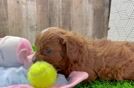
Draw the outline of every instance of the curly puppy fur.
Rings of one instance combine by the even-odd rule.
[[[35,55],[38,61],[39,60],[43,60],[48,62],[54,65],[57,70],[61,73],[66,75],[67,76],[73,71],[84,71],[88,73],[89,75],[88,81],[91,81],[96,79],[97,78],[107,80],[134,80],[134,43],[124,41],[120,41],[100,40],[95,40],[87,39],[84,37],[72,32],[66,31],[62,29],[54,27],[49,27],[51,28],[47,28],[47,30],[43,31],[37,36],[35,44],[38,49]]]

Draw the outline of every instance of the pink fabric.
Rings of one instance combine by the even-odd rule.
[[[32,86],[25,84],[22,84],[18,85],[14,85],[6,87],[0,87],[1,88],[34,88]]]
[[[30,41],[26,40],[28,39],[21,38],[17,48],[17,52],[19,52],[23,49],[26,49],[27,50],[26,54],[28,55],[32,54],[32,47]]]

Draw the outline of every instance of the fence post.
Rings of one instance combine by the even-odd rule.
[[[8,27],[7,29],[8,25],[8,20],[7,22],[8,18],[7,7],[7,0],[0,0],[0,37],[1,37],[5,36],[8,32]]]
[[[100,38],[98,39],[102,38],[106,38],[108,33],[108,31],[109,27],[108,29],[109,20],[110,12],[111,0],[92,0],[94,14],[93,12],[94,16],[93,23],[93,32],[92,37],[96,39],[96,38]]]

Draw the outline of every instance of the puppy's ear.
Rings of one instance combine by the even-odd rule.
[[[66,50],[66,54],[70,62],[77,63],[78,60],[79,62],[79,58],[82,58],[80,57],[83,52],[83,45],[81,40],[74,36],[66,36],[66,40],[63,42],[65,42]]]

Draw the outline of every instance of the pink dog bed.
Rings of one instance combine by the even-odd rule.
[[[6,87],[0,87],[1,88],[34,88],[32,86],[25,84],[22,84],[18,85],[14,85]]]

